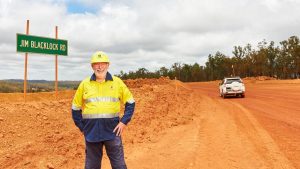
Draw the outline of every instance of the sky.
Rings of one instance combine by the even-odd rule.
[[[68,40],[68,56],[58,56],[58,80],[81,80],[91,75],[90,56],[97,51],[104,51],[109,57],[111,62],[109,70],[112,74],[119,74],[122,69],[124,72],[133,71],[143,67],[151,71],[157,70],[163,66],[169,68],[176,62],[190,64],[198,63],[204,66],[209,54],[214,54],[218,51],[232,57],[233,46],[244,46],[248,43],[255,47],[262,40],[279,42],[287,39],[291,36],[300,36],[300,0],[146,0],[41,0],[0,0],[0,79],[24,79],[25,54],[16,52],[16,33],[26,33],[26,20],[30,20],[29,35],[55,38],[55,26],[58,26],[58,38]],[[28,54],[28,80],[55,80],[55,55]]]

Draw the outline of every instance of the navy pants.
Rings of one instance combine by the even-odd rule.
[[[86,152],[85,169],[99,169],[101,168],[101,164],[103,153],[103,145],[105,146],[106,152],[110,160],[110,162],[112,169],[127,169],[124,158],[124,154],[122,142],[121,137],[116,136],[114,140],[105,141],[99,142],[87,142],[86,140]]]

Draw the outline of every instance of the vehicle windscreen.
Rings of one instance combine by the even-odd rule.
[[[239,79],[227,79],[226,84],[231,84],[233,82],[237,82],[241,83],[243,82]]]

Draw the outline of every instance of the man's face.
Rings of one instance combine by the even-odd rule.
[[[105,78],[107,71],[108,71],[109,63],[103,62],[96,62],[98,63],[93,63],[92,65],[92,69],[93,69],[95,74],[97,78]]]

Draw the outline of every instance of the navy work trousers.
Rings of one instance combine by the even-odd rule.
[[[121,137],[116,136],[114,140],[103,141],[99,142],[87,142],[86,140],[86,154],[85,165],[85,169],[99,169],[101,168],[101,164],[103,153],[103,145],[105,146],[106,152],[110,160],[110,162],[112,169],[127,169],[124,158],[124,154],[122,142]]]

